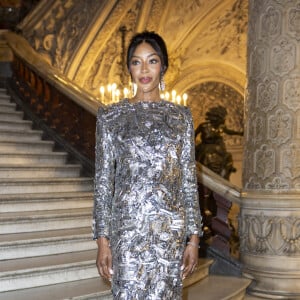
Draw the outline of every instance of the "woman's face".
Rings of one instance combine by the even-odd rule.
[[[132,78],[133,82],[137,84],[137,94],[141,93],[145,94],[146,93],[157,92],[159,87],[161,68],[161,61],[159,56],[150,44],[143,42],[137,46],[130,61],[130,71]]]

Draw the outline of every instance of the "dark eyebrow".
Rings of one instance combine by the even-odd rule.
[[[154,53],[150,53],[147,57],[148,58],[155,55],[159,57],[159,56],[155,51]],[[133,57],[138,58],[140,57],[136,55],[133,55],[132,58],[135,58]]]

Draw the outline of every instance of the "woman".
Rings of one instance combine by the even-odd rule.
[[[186,108],[160,99],[159,85],[163,85],[163,77],[168,67],[168,57],[165,44],[160,36],[152,32],[143,32],[133,37],[129,46],[127,56],[127,64],[132,80],[137,86],[136,95],[130,99],[125,99],[118,103],[99,110],[97,118],[94,223],[94,237],[98,244],[97,267],[101,276],[111,281],[114,299],[136,299],[140,300],[153,299],[181,299],[182,287],[182,279],[192,273],[198,261],[198,253],[199,237],[202,233],[195,169],[194,152],[194,133],[190,111]]]

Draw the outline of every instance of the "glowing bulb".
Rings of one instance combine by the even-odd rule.
[[[116,90],[117,86],[116,82],[115,84],[114,82],[111,86],[112,91],[113,90]]]
[[[124,98],[128,98],[129,92],[128,88],[124,88],[123,91]]]
[[[166,92],[165,95],[165,99],[168,101],[170,97],[170,96],[169,92]]]
[[[116,101],[118,102],[120,99],[120,91],[118,88],[115,93],[116,95]]]
[[[172,101],[175,102],[176,98],[176,91],[174,90],[173,89],[171,93],[172,95]]]
[[[104,86],[101,86],[99,90],[100,90],[101,98],[101,102],[104,102],[104,94],[105,90]]]
[[[183,99],[183,105],[186,106],[187,106],[187,102],[188,96],[185,92],[182,97]]]

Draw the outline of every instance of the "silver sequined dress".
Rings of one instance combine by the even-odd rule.
[[[166,101],[130,103],[126,98],[118,103],[99,110],[97,118],[96,145],[95,197],[94,208],[94,240],[100,236],[105,236],[109,238],[113,255],[113,268],[112,291],[115,299],[138,300],[172,300],[181,299],[182,287],[182,282],[180,278],[182,259],[186,238],[191,234],[201,234],[201,219],[199,207],[194,156],[194,133],[191,115],[189,109]]]

